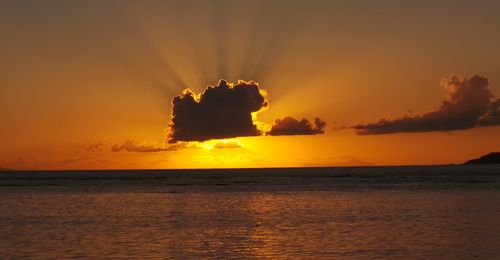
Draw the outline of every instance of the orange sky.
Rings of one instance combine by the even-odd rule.
[[[342,4],[331,1],[135,1],[13,1],[0,3],[0,71],[0,141],[0,167],[28,169],[173,168],[363,165],[438,164],[458,163],[500,149],[500,127],[483,127],[457,131],[360,136],[342,127],[375,122],[382,118],[397,118],[408,113],[421,114],[437,109],[447,96],[439,81],[453,73],[465,77],[477,74],[489,78],[491,93],[500,98],[500,18],[497,14],[500,4],[494,1],[471,2],[465,1],[420,1],[413,3],[398,1],[349,1]],[[326,134],[306,136],[270,136],[237,138],[240,148],[213,149],[215,142],[195,145],[189,149],[151,153],[131,152],[112,152],[111,147],[130,139],[140,144],[158,146],[164,145],[172,98],[188,87],[199,94],[208,85],[215,85],[221,77],[235,83],[239,79],[257,81],[268,93],[269,109],[259,115],[259,119],[270,124],[277,118],[288,116],[312,118],[318,116],[327,122]]]

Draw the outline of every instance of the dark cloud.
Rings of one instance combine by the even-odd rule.
[[[95,152],[102,151],[102,149],[104,145],[102,142],[95,142],[97,143],[93,143],[89,145],[89,146],[85,148],[85,151],[91,152]]]
[[[176,151],[195,147],[194,145],[186,143],[180,143],[169,145],[159,145],[143,144],[139,144],[133,140],[127,140],[120,144],[116,144],[112,146],[111,151],[114,152],[119,152],[123,151],[130,152],[139,152],[143,153],[146,152],[157,152],[172,151]]]
[[[480,118],[479,123],[480,126],[493,126],[500,125],[500,99],[498,99],[493,102],[487,112]]]
[[[366,135],[385,134],[405,132],[449,131],[473,128],[477,126],[496,125],[500,125],[499,114],[499,100],[494,98],[489,88],[489,81],[487,78],[477,75],[469,77],[461,78],[457,76],[451,76],[443,80],[441,84],[447,92],[447,100],[443,101],[441,105],[437,110],[417,116],[407,116],[393,120],[383,119],[375,123],[357,125],[353,127],[357,134]]]
[[[306,119],[298,120],[292,117],[288,116],[282,119],[277,119],[269,132],[265,133],[268,135],[311,135],[320,134],[324,133],[324,128],[327,124],[319,118],[317,116],[314,121],[314,126],[310,121]]]
[[[269,132],[263,132],[262,128],[266,128],[264,123],[257,121],[254,114],[268,107],[268,102],[266,98],[266,92],[256,83],[252,81],[246,82],[241,80],[236,84],[231,84],[224,80],[220,80],[217,86],[208,86],[202,94],[197,95],[188,89],[184,91],[183,95],[174,97],[172,103],[171,123],[169,125],[169,143],[179,142],[202,141],[246,136],[273,135],[311,135],[324,133],[325,122],[317,117],[312,124],[308,119],[297,120],[291,117],[276,120],[275,124]],[[225,144],[221,144],[219,148],[225,148]]]
[[[220,80],[217,86],[208,86],[206,90],[199,96],[195,95],[192,91],[186,90],[183,95],[174,97],[172,101],[172,110],[169,140],[172,144],[178,141],[203,141],[213,139],[218,139],[245,136],[256,136],[262,134],[253,121],[252,117],[252,113],[259,111],[268,105],[265,94],[254,81],[246,82],[240,81],[236,84],[230,84],[224,80]]]

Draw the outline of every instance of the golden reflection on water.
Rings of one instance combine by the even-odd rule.
[[[500,213],[500,191],[426,191],[290,192],[212,192],[162,193],[104,192],[18,191],[14,189],[0,189],[0,218],[0,251],[5,258],[59,258],[72,257],[101,258],[106,256],[114,258],[126,257],[155,258],[229,258],[234,259],[257,258],[322,258],[343,257],[348,258],[395,257],[436,258],[444,255],[451,258],[500,257],[499,225],[497,220]]]

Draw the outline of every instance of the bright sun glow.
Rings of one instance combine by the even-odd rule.
[[[210,150],[216,149],[235,148],[243,148],[245,147],[239,140],[235,139],[223,139],[219,140],[211,140],[199,143],[197,146],[203,149]]]

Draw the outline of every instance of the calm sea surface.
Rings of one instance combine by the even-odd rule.
[[[335,258],[358,259],[388,258],[397,259],[471,259],[500,259],[500,165],[487,166],[389,167],[277,169],[231,170],[59,172],[0,173],[0,259],[124,258],[159,259],[225,258],[230,259],[262,258],[279,259],[330,259]]]

